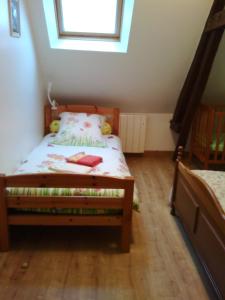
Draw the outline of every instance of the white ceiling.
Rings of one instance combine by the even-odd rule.
[[[50,49],[43,10],[42,1],[32,0],[26,0],[33,30],[35,43],[43,77],[46,85],[48,81],[53,81],[53,93],[59,102],[74,100],[78,102],[99,104],[120,107],[122,111],[131,112],[156,112],[165,113],[173,111],[188,70],[191,63],[212,2],[211,0],[136,0],[133,17],[130,42],[127,54],[60,50]]]

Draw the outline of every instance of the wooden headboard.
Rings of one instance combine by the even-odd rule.
[[[52,120],[59,119],[59,114],[63,112],[78,112],[89,113],[98,114],[106,116],[106,120],[112,127],[112,133],[116,135],[118,135],[119,127],[119,109],[117,108],[113,108],[101,107],[93,105],[78,105],[72,104],[70,105],[59,105],[57,106],[57,110],[53,110],[52,111],[51,106],[47,105],[45,106],[44,117],[44,122],[45,122],[44,126],[45,134],[47,134],[50,132],[49,127]]]

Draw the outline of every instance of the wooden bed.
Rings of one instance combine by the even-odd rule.
[[[123,252],[128,252],[130,248],[132,219],[132,206],[133,200],[134,178],[130,177],[123,179],[111,177],[73,174],[50,174],[45,173],[41,174],[31,174],[7,176],[0,174],[0,250],[5,251],[9,250],[9,226],[12,225],[76,226],[116,226],[121,228],[121,248]],[[52,197],[43,196],[39,197],[25,196],[8,196],[6,190],[12,187],[49,187],[58,188],[62,187],[69,188],[93,188],[124,189],[124,196],[120,198],[108,198],[104,197],[78,196],[62,196]],[[115,108],[107,108],[95,106],[65,105],[59,105],[56,111],[52,111],[49,106],[45,106],[45,134],[49,133],[49,126],[52,120],[57,118],[58,114],[62,112],[81,112],[102,114],[107,116],[107,120],[112,126],[113,134],[118,135],[119,121],[119,110]],[[21,212],[14,214],[10,212],[12,208],[83,208],[122,209],[122,215],[96,215],[92,216],[60,215],[50,215],[26,213]]]
[[[192,172],[180,162],[182,151],[180,147],[177,161],[173,187],[171,210],[171,215],[177,215],[190,239],[193,246],[217,294],[219,299],[225,299],[225,216],[223,211],[218,202],[214,193],[203,180]]]

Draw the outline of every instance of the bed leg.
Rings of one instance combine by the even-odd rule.
[[[129,252],[130,250],[131,237],[132,225],[132,212],[133,198],[134,184],[134,180],[128,180],[126,184],[125,191],[123,209],[123,214],[121,232],[121,250],[124,252]]]
[[[7,207],[5,193],[5,176],[1,174],[0,175],[0,251],[8,251],[9,249],[9,233],[7,213]]]
[[[131,234],[131,226],[132,222],[130,221],[128,221],[122,225],[121,240],[121,248],[122,252],[129,252],[130,250]]]

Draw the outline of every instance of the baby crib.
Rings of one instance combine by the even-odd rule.
[[[193,154],[204,164],[204,169],[208,169],[209,164],[225,164],[225,105],[209,105],[201,104],[196,112],[192,126],[189,157],[191,161]]]

